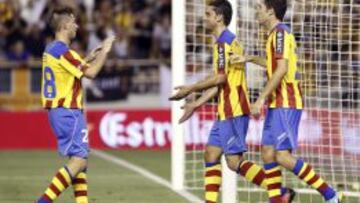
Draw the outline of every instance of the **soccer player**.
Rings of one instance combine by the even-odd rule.
[[[300,85],[300,76],[297,69],[296,43],[295,38],[288,26],[282,22],[287,9],[287,0],[257,0],[256,7],[256,17],[259,22],[268,32],[268,37],[266,45],[266,50],[267,60],[257,57],[251,56],[247,57],[237,56],[233,55],[233,63],[238,62],[253,62],[266,67],[267,71],[268,82],[255,103],[251,105],[251,113],[257,115],[267,99],[268,109],[265,120],[262,138],[262,158],[265,164],[266,175],[268,180],[268,191],[270,202],[281,202],[280,198],[281,194],[281,166],[291,171],[302,180],[319,192],[328,203],[337,203],[341,202],[342,197],[336,193],[334,189],[327,184],[312,168],[309,164],[300,159],[295,158],[291,152],[297,148],[298,133],[298,129],[301,118],[303,103]]]
[[[217,202],[220,184],[221,184],[221,171],[220,158],[224,152],[228,167],[242,176],[247,180],[257,185],[267,189],[264,170],[261,167],[254,163],[243,159],[242,155],[247,149],[245,139],[248,127],[250,110],[248,95],[247,85],[245,77],[245,70],[243,65],[233,65],[229,63],[229,58],[231,53],[242,55],[243,50],[236,38],[235,34],[229,31],[227,27],[230,23],[232,16],[232,8],[230,3],[226,0],[214,0],[206,8],[204,23],[206,28],[210,30],[217,40],[213,48],[213,73],[203,80],[191,85],[177,87],[177,92],[169,99],[174,100],[182,99],[193,92],[199,91],[207,89],[205,93],[199,99],[184,106],[184,114],[180,122],[187,120],[197,108],[213,97],[218,96],[218,119],[214,124],[210,133],[208,142],[206,146],[204,155],[206,172],[205,175],[205,195],[206,203],[213,203]],[[290,201],[290,195],[283,195],[286,201]],[[287,189],[283,189],[284,194]]]
[[[114,37],[107,38],[100,47],[91,52],[89,56],[83,59],[74,51],[70,49],[71,40],[75,38],[78,27],[73,12],[68,8],[60,8],[53,12],[50,20],[50,24],[55,34],[55,41],[48,44],[43,55],[42,76],[42,99],[43,107],[47,109],[50,123],[57,140],[59,153],[63,156],[69,157],[67,164],[59,170],[53,178],[50,184],[43,194],[36,203],[51,203],[69,186],[73,186],[76,203],[88,203],[87,190],[87,179],[86,175],[88,151],[89,151],[88,138],[88,134],[83,109],[83,98],[81,86],[81,77],[94,78],[101,69],[105,61],[114,41]]]

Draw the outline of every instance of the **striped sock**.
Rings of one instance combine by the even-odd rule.
[[[336,193],[333,188],[332,188],[317,174],[315,172],[310,165],[306,163],[300,159],[298,159],[295,166],[293,170],[293,173],[298,176],[301,180],[305,181],[308,185],[315,189],[320,193],[321,193],[325,200],[327,201],[334,197]]]
[[[206,203],[216,203],[218,198],[219,190],[221,183],[221,166],[220,162],[214,162],[212,163],[206,163],[205,166],[205,197]]]
[[[282,178],[281,169],[277,162],[273,162],[264,165],[265,173],[266,175],[267,189],[270,203],[277,203],[282,202],[281,198],[282,192]]]
[[[50,184],[43,195],[38,201],[38,203],[52,203],[72,182],[72,178],[66,166],[62,168],[61,168],[53,178]]]
[[[242,176],[248,181],[257,185],[265,189],[267,189],[266,177],[265,172],[262,168],[256,164],[249,161],[243,161],[240,165],[237,172]]]
[[[76,202],[77,203],[88,203],[88,198],[87,193],[88,189],[87,180],[86,170],[85,170],[82,172],[78,173],[78,174],[75,178],[72,183],[73,184],[74,194]]]

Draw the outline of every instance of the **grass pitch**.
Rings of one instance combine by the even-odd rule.
[[[96,157],[90,155],[89,162],[88,178],[89,184],[89,195],[91,203],[157,203],[161,202],[166,203],[184,203],[188,201],[170,190],[151,181],[133,172]],[[55,151],[0,151],[0,203],[19,203],[32,202],[40,196],[57,170],[64,164],[66,160],[60,158]],[[123,158],[133,159],[139,165],[146,167],[162,177],[169,178],[170,158],[168,152],[138,152],[134,151],[121,153],[113,151],[112,153]],[[68,188],[66,192],[62,194],[56,202],[65,203],[74,202],[72,192],[72,188]]]
[[[151,181],[136,173],[95,156],[90,156],[89,161],[88,180],[89,178],[89,195],[91,203],[184,203],[188,201],[174,192],[167,188]],[[0,151],[0,203],[23,203],[35,201],[43,192],[52,177],[59,168],[65,163],[66,159],[60,159],[56,151]],[[105,151],[108,153],[142,167],[159,176],[170,181],[170,151],[112,151]],[[264,202],[266,198],[266,194],[262,192],[239,192],[239,202],[254,203]],[[323,201],[319,195],[300,195],[294,203],[322,203]],[[73,198],[72,189],[68,188],[66,192],[62,194],[56,203],[67,203],[74,202]],[[345,203],[359,203],[360,200],[356,198],[347,198]],[[195,190],[194,193],[200,197],[204,196],[202,190]]]

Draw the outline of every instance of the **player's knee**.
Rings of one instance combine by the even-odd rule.
[[[281,165],[284,165],[286,162],[286,160],[284,156],[277,154],[276,155],[276,162]]]
[[[265,163],[270,163],[276,161],[275,158],[276,158],[275,155],[274,151],[270,149],[262,149],[262,155],[261,153],[262,159]]]
[[[221,154],[222,153],[217,150],[214,150],[208,147],[205,149],[204,158],[205,162],[207,163],[220,161]]]
[[[289,162],[289,156],[291,156],[290,152],[286,151],[277,151],[276,154],[276,162],[283,166],[287,166]]]
[[[87,168],[87,159],[76,157],[71,157],[70,160],[67,165],[72,174],[73,175],[74,175]]]
[[[79,162],[79,166],[80,170],[81,171],[87,168],[87,159],[83,159]]]
[[[207,162],[207,163],[220,161],[220,158],[217,156],[218,155],[210,151],[205,151],[204,158],[205,162]]]
[[[240,161],[241,163],[242,157],[243,156],[238,155],[240,156],[226,156],[226,162],[228,167],[233,171],[237,171],[239,166]]]

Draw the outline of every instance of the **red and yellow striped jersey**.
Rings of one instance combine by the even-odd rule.
[[[47,46],[43,55],[42,64],[42,103],[43,107],[48,109],[58,107],[83,109],[83,98],[80,78],[83,76],[83,70],[87,68],[88,66],[76,52],[72,50],[64,43],[60,41],[54,41]]]
[[[275,71],[277,67],[277,59],[286,59],[288,68],[287,72],[282,79],[279,85],[271,94],[268,98],[268,104],[270,108],[290,108],[303,109],[303,104],[302,95],[300,85],[300,74],[298,73],[297,66],[296,42],[294,36],[286,25],[280,22],[271,32],[268,38],[266,46],[267,62],[267,75],[269,80]]]
[[[220,36],[217,40],[213,48],[213,64],[214,70],[216,74],[226,74],[227,78],[226,82],[220,89],[218,101],[218,116],[220,120],[224,120],[230,118],[248,114],[250,113],[249,104],[247,84],[245,76],[245,69],[243,65],[231,65],[229,60],[230,52],[241,55],[243,54],[243,50],[240,44],[236,39],[236,35],[226,29]]]

